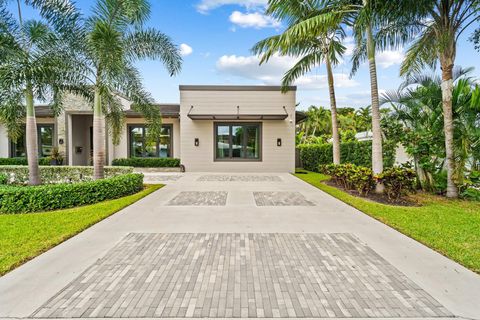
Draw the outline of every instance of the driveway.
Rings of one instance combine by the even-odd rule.
[[[38,257],[0,279],[0,318],[35,318],[230,318],[234,317],[249,318],[405,318],[460,317],[480,319],[480,277],[439,254],[288,174],[256,174],[167,173],[147,175],[147,180],[165,182],[167,186]]]

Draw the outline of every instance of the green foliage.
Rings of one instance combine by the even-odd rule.
[[[93,181],[70,184],[62,184],[35,186],[0,186],[0,213],[24,213],[53,210],[73,207],[96,203],[105,200],[114,199],[139,192],[143,189],[143,175],[131,173],[110,178]]]
[[[462,194],[460,194],[462,198],[475,201],[480,201],[480,188],[473,187],[469,187],[460,193]]]
[[[300,157],[304,168],[311,171],[318,171],[319,165],[332,163],[333,153],[333,148],[331,144],[313,144],[311,145],[299,145],[298,147],[300,151]],[[371,167],[372,160],[371,155],[371,141],[355,141],[351,142],[341,143],[340,150],[342,163],[351,163],[357,165],[368,167]],[[384,148],[384,166],[389,167],[393,166],[395,158],[395,149],[390,145],[386,145]]]
[[[26,158],[17,157],[15,158],[0,158],[0,166],[7,165],[17,166],[20,165],[28,165],[27,160]],[[50,165],[50,158],[39,158],[39,165],[48,166]]]
[[[416,175],[415,171],[409,168],[396,167],[392,167],[386,169],[380,174],[375,178],[382,182],[385,188],[385,192],[389,199],[396,200],[406,195],[415,191],[415,185]]]
[[[373,172],[370,168],[359,166],[350,163],[337,165],[332,164],[319,166],[319,170],[320,172],[331,176],[334,181],[338,184],[342,186],[347,190],[356,190],[359,194],[363,196],[367,195],[374,189],[375,185],[375,181],[374,177]]]
[[[81,166],[40,166],[40,176],[44,184],[71,183],[90,181],[93,180],[93,167]],[[29,184],[28,183],[29,174],[27,166],[0,166],[0,173],[6,174],[10,184],[21,185]],[[106,177],[111,177],[123,174],[132,173],[134,168],[128,167],[105,167],[105,173]]]
[[[172,158],[145,158],[133,157],[131,158],[127,158],[115,159],[112,161],[112,165],[117,166],[121,166],[142,167],[147,168],[149,167],[153,168],[166,167],[180,167],[180,159]]]
[[[8,181],[8,176],[4,173],[0,173],[0,185],[6,185]]]

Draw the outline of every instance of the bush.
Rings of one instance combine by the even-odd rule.
[[[100,180],[70,184],[64,184],[33,186],[0,186],[0,213],[23,213],[53,210],[73,207],[96,203],[106,200],[118,198],[136,193],[143,189],[143,175],[132,173]]]
[[[0,158],[0,166],[7,165],[28,165],[27,159],[23,157],[18,157],[16,158]],[[39,165],[49,166],[50,164],[50,158],[39,158]]]
[[[356,164],[347,164],[335,165],[331,164],[329,165],[322,165],[319,167],[319,171],[325,174],[330,175],[335,182],[343,187],[348,190],[356,190],[359,194],[363,196],[368,195],[375,186],[375,182],[372,170],[370,168],[354,165]]]
[[[112,165],[117,166],[125,166],[150,168],[167,167],[180,167],[180,159],[172,158],[139,158],[133,157],[131,158],[124,158],[116,159],[112,161]]]
[[[84,182],[93,180],[93,167],[83,166],[40,166],[40,176],[43,184],[68,183]],[[14,184],[23,185],[28,184],[28,166],[0,166],[0,174],[4,174],[7,175],[9,184]],[[134,169],[131,167],[105,167],[105,175],[107,178],[123,174],[132,173]]]
[[[7,184],[8,180],[8,176],[6,174],[2,173],[0,173],[0,185],[4,185]]]
[[[461,193],[461,197],[465,199],[476,201],[480,201],[480,188],[474,187],[468,187],[463,191]]]
[[[385,193],[389,199],[396,200],[406,195],[415,191],[415,184],[416,174],[413,169],[397,167],[393,167],[386,169],[379,175],[375,178],[379,181],[384,185],[385,189]]]
[[[299,145],[300,157],[304,168],[310,171],[318,172],[319,165],[331,164],[333,160],[333,148],[332,144],[310,144],[308,145]],[[371,167],[372,158],[371,141],[356,141],[341,143],[340,150],[342,163],[351,163],[360,166]],[[384,147],[384,166],[389,167],[393,166],[395,159],[395,150],[389,150],[394,147],[390,145]]]

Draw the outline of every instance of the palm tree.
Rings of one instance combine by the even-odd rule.
[[[90,16],[83,25],[79,21],[76,26],[75,37],[71,44],[78,50],[79,71],[83,74],[83,85],[70,88],[72,92],[81,95],[93,104],[93,153],[94,179],[100,179],[104,177],[105,152],[105,122],[109,124],[114,142],[117,143],[123,119],[123,111],[119,96],[124,96],[132,102],[132,108],[143,113],[149,124],[149,133],[153,136],[159,136],[161,128],[161,117],[158,109],[153,106],[153,100],[148,92],[143,88],[140,75],[134,64],[137,60],[148,59],[157,59],[163,62],[171,76],[180,72],[182,60],[178,48],[174,45],[169,37],[156,29],[143,27],[150,15],[150,3],[146,0],[98,0]]]
[[[355,111],[354,118],[355,116],[356,122],[355,120],[356,129],[359,131],[369,131],[371,128],[372,119],[371,118],[371,108],[372,107],[368,106],[366,107],[362,107]]]
[[[60,89],[65,83],[74,79],[70,71],[73,65],[68,49],[59,34],[53,31],[47,23],[33,20],[24,21],[22,17],[22,4],[17,0],[18,15],[17,19],[7,10],[5,1],[0,3],[0,94],[2,98],[0,102],[0,121],[5,124],[10,137],[13,141],[17,140],[25,124],[17,120],[25,117],[26,133],[26,149],[29,172],[29,184],[34,185],[41,184],[38,162],[38,151],[37,128],[34,104],[34,100],[45,101],[52,101],[51,106],[57,114],[61,107],[61,94]],[[38,8],[47,21],[57,21],[57,26],[66,21],[64,18],[68,16],[68,3],[64,2],[60,6],[56,6],[57,2],[44,1],[40,3],[33,1],[34,7]]]
[[[322,33],[313,32],[297,38],[292,41],[280,36],[276,36],[270,37],[259,42],[253,47],[252,51],[256,54],[262,54],[261,64],[267,62],[276,53],[301,58],[291,69],[286,72],[282,80],[282,85],[285,89],[292,84],[301,76],[307,73],[313,68],[324,62],[326,66],[329,92],[333,148],[333,164],[340,164],[340,143],[339,128],[332,65],[336,65],[346,49],[341,42],[345,36],[344,30],[339,26],[338,28]],[[285,2],[283,7],[279,9],[278,6],[271,5],[267,11],[270,15],[282,17],[293,25],[306,18],[315,10],[315,1],[304,1],[302,2]],[[284,33],[289,33],[287,29]]]
[[[404,75],[413,72],[418,72],[426,66],[435,67],[439,61],[442,74],[442,98],[446,157],[447,177],[447,197],[458,198],[458,189],[454,180],[455,167],[454,150],[454,123],[452,107],[453,77],[453,69],[455,64],[457,41],[460,35],[472,24],[480,19],[480,4],[478,0],[422,0],[417,2],[417,16],[407,24],[419,34],[408,50],[404,61],[401,67],[401,74]]]

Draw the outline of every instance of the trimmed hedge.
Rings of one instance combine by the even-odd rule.
[[[112,165],[117,166],[125,166],[138,167],[148,168],[171,167],[180,167],[180,159],[174,158],[143,158],[133,157],[131,158],[124,158],[116,159],[112,161]]]
[[[122,197],[136,193],[143,189],[143,175],[132,173],[100,180],[70,184],[64,184],[33,186],[0,186],[0,213],[26,213],[53,210],[73,207],[85,205]]]
[[[17,165],[15,166],[24,165],[28,165],[27,159],[23,157],[18,157],[14,158],[0,158],[0,166],[3,165]],[[49,166],[50,164],[50,158],[39,158],[39,165]]]
[[[70,183],[84,182],[93,180],[93,167],[89,166],[40,166],[40,176],[43,184]],[[28,166],[0,166],[0,174],[6,174],[8,178],[7,184],[12,184],[23,185],[28,184]],[[105,167],[105,178],[116,176],[133,172],[133,167]]]
[[[333,148],[332,144],[307,144],[305,145],[299,145],[298,147],[303,168],[310,171],[318,172],[320,165],[332,164],[333,160]],[[371,167],[372,157],[372,145],[371,141],[355,141],[351,142],[340,143],[341,163],[349,163],[366,167]],[[389,150],[393,148],[384,143],[384,167],[392,167],[395,160],[395,150]]]

